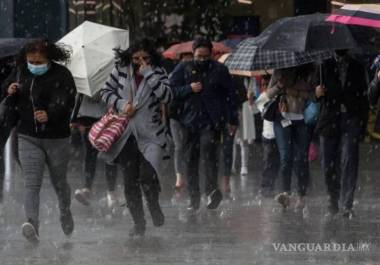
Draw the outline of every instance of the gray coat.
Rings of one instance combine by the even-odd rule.
[[[161,103],[165,104],[171,102],[172,96],[166,71],[158,67],[151,69],[146,69],[142,74],[144,77],[137,89],[135,80],[130,67],[123,67],[116,65],[104,87],[100,92],[103,101],[108,105],[114,106],[117,111],[121,113],[128,102],[132,102],[136,110],[135,114],[130,120],[126,129],[118,141],[113,145],[109,151],[100,155],[108,162],[113,162],[120,153],[127,142],[128,138],[132,135],[136,138],[139,150],[156,171],[158,176],[162,176],[170,158],[170,154],[171,140],[166,125],[162,121],[160,111]]]

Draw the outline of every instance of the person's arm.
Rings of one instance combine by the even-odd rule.
[[[160,68],[157,68],[153,69],[149,67],[142,71],[141,72],[141,73],[144,77],[151,88],[156,97],[160,100],[161,103],[165,104],[170,103],[173,97],[172,92],[170,88],[169,80],[166,73],[164,69]]]
[[[119,71],[117,66],[115,66],[112,71],[110,75],[103,88],[99,91],[102,101],[106,103],[109,106],[113,106],[115,110],[116,110],[120,113],[123,113],[126,106],[129,102],[125,99],[122,98],[118,93],[118,89],[121,85],[119,82]]]
[[[281,70],[274,70],[273,74],[271,78],[267,89],[266,92],[267,95],[270,99],[274,97],[278,94],[279,94],[282,88],[282,84],[280,80],[281,78]]]
[[[172,92],[174,100],[181,100],[186,98],[193,93],[192,90],[191,84],[186,84],[184,74],[185,76],[185,64],[183,63],[179,63],[181,64],[178,64],[170,75],[169,79]]]
[[[7,78],[4,81],[1,85],[0,98],[1,100],[5,98],[8,94],[8,87],[13,83],[17,82],[17,70],[18,69],[14,68]]]
[[[377,69],[376,73],[373,79],[370,83],[368,89],[368,95],[369,103],[374,106],[375,105],[376,105],[380,96],[380,74],[380,69]]]
[[[225,87],[224,88],[226,95],[226,103],[227,113],[228,125],[239,126],[238,109],[237,104],[236,95],[235,91],[236,87],[233,80],[231,75],[228,70],[227,67],[223,66],[221,76],[222,80],[221,84]]]
[[[61,75],[62,81],[61,85],[58,89],[65,92],[60,94],[62,97],[56,100],[56,102],[50,102],[50,103],[46,111],[48,118],[48,122],[59,123],[67,119],[67,115],[71,116],[75,104],[76,88],[75,83],[72,75],[69,70],[65,69],[66,71]]]
[[[73,123],[77,122],[79,110],[81,106],[83,98],[83,94],[79,93],[77,93],[75,97],[75,102],[73,110],[71,115],[70,122]]]

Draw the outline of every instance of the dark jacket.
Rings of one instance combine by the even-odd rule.
[[[372,67],[374,68],[375,72],[374,78],[372,80],[369,85],[368,90],[368,95],[369,101],[371,105],[376,106],[379,98],[380,96],[380,82],[377,76],[380,69],[380,56],[378,56],[375,60],[375,61]]]
[[[339,69],[337,61],[333,57],[322,64],[322,72],[323,84],[326,88],[325,96],[321,100],[321,111],[318,123],[316,129],[320,135],[330,137],[339,136],[340,133],[339,126],[342,115],[341,107],[342,103],[346,110],[346,114],[351,118],[357,118],[360,120],[363,130],[365,130],[367,124],[369,107],[367,97],[367,84],[365,68],[357,61],[351,58],[348,59],[347,76],[343,87],[340,80]]]
[[[216,129],[222,129],[225,124],[238,125],[238,119],[236,97],[234,84],[231,76],[227,68],[222,64],[215,61],[211,61],[209,66],[203,71],[196,66],[194,61],[179,63],[170,76],[170,81],[175,103],[180,103],[180,107],[176,117],[186,128],[197,130],[209,125]],[[199,81],[202,83],[203,88],[200,93],[193,93],[190,84]]]
[[[41,76],[35,76],[30,73],[28,69],[24,68],[17,71],[13,71],[4,83],[2,87],[3,94],[5,94],[9,85],[14,82],[19,83],[18,91],[15,96],[15,103],[19,116],[18,133],[38,138],[65,138],[70,136],[70,129],[69,125],[71,112],[75,102],[76,89],[73,78],[69,70],[63,66],[53,62],[48,72]],[[34,119],[34,113],[32,99],[33,99],[35,110],[46,110],[48,117],[48,122],[42,125]],[[32,97],[29,95],[32,90]]]

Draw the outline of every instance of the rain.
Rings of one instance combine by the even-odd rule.
[[[62,0],[56,1],[26,0],[20,1],[0,0],[0,265],[156,264],[239,265],[303,264],[370,265],[380,264],[379,152],[380,126],[380,5],[378,1],[282,0],[109,0]]]

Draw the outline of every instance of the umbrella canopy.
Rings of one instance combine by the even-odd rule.
[[[16,55],[19,51],[30,39],[22,38],[0,38],[0,58],[8,57],[9,56]]]
[[[101,89],[112,70],[115,61],[114,48],[126,49],[129,45],[129,35],[127,30],[120,29],[86,21],[62,38],[59,42],[63,43],[72,47],[73,49],[73,55],[70,64],[67,66],[72,73],[75,81],[78,92],[90,96],[92,96]]]
[[[328,15],[316,13],[317,14],[283,18],[278,20],[267,28],[261,35],[265,35],[265,43],[262,43],[261,48],[271,50],[294,51],[304,51],[331,50],[369,48],[376,48],[379,43],[374,37],[380,36],[374,31],[362,30],[359,28],[353,28],[345,25],[326,21]]]
[[[274,71],[267,69],[269,70],[258,70],[254,71],[242,70],[229,70],[229,71],[232,75],[236,75],[250,77],[259,76],[267,74],[272,74],[273,72]],[[229,53],[221,56],[218,60],[219,62],[224,63],[231,54]]]
[[[226,60],[225,64],[229,69],[231,71],[253,71],[275,69],[287,68],[323,60],[331,57],[332,53],[329,51],[297,52],[266,50],[261,47],[262,43],[266,43],[265,35],[260,37],[249,38],[241,42]]]
[[[380,4],[351,4],[349,5],[345,5],[341,8],[337,10],[331,15],[327,19],[327,21],[335,22],[343,24],[352,25],[364,26],[369,27],[380,28]]]
[[[192,53],[193,51],[192,49],[193,41],[187,41],[189,42],[185,42],[173,45],[170,48],[163,52],[163,56],[168,59],[173,59],[171,60],[179,59],[181,53]],[[231,49],[222,43],[218,42],[212,42],[213,46],[213,54],[222,54],[227,53],[231,51]]]

